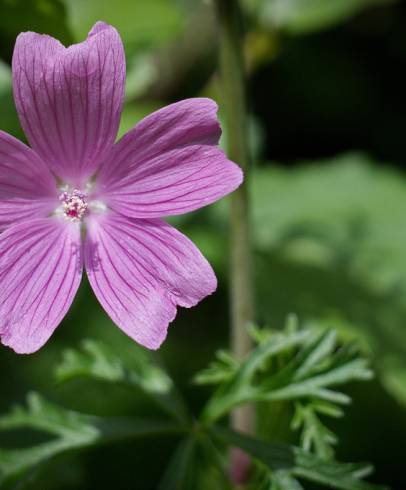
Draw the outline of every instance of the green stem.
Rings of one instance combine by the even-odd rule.
[[[249,236],[249,203],[248,186],[250,167],[247,137],[247,114],[242,36],[242,17],[238,0],[216,0],[217,12],[220,33],[220,59],[222,98],[225,109],[225,120],[227,132],[228,155],[230,159],[238,163],[244,172],[244,182],[231,198],[231,214],[230,218],[231,232],[231,346],[234,353],[239,357],[245,356],[252,346],[251,340],[247,332],[247,324],[253,321],[254,315],[254,306],[251,264],[251,250]],[[232,424],[234,429],[246,432],[253,432],[253,407],[243,407],[232,414]]]

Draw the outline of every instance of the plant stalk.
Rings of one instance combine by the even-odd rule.
[[[227,141],[227,151],[229,158],[237,163],[242,169],[244,173],[244,183],[231,195],[231,213],[230,217],[231,239],[231,347],[234,354],[241,359],[252,347],[252,343],[247,331],[247,325],[254,320],[254,303],[249,225],[249,203],[248,186],[250,169],[249,152],[247,137],[247,114],[246,91],[243,49],[243,36],[242,15],[238,0],[215,0],[219,27],[220,47],[220,61],[222,100],[224,104]],[[232,426],[235,430],[252,433],[254,428],[254,411],[252,406],[245,406],[235,410],[232,414]],[[244,480],[243,469],[232,466],[245,466],[239,454],[232,458],[231,465],[231,475],[235,476],[234,480]]]

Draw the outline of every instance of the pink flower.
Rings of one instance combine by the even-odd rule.
[[[209,99],[200,98],[185,100],[162,109],[145,118],[115,144],[123,101],[125,77],[125,62],[123,46],[117,30],[99,21],[91,30],[86,41],[66,48],[55,38],[30,32],[19,34],[13,56],[13,83],[15,100],[21,123],[32,148],[0,130],[0,237],[0,341],[20,353],[33,353],[47,341],[70,307],[80,283],[83,266],[96,296],[113,321],[129,336],[146,347],[156,350],[165,339],[169,322],[175,318],[177,306],[191,307],[216,289],[216,278],[209,264],[189,239],[162,220],[162,216],[176,215],[197,209],[213,202],[235,189],[242,181],[242,172],[217,146],[221,131],[216,116],[216,104]]]

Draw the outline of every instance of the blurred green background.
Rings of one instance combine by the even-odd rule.
[[[302,322],[337,328],[342,338],[359,338],[377,373],[375,381],[351,388],[354,402],[335,428],[342,437],[337,454],[343,460],[370,460],[377,469],[371,481],[386,483],[396,490],[406,489],[406,220],[406,3],[387,0],[243,0],[250,114],[249,136],[254,166],[251,183],[253,243],[255,250],[258,323],[275,327],[281,326],[287,313],[296,312]],[[0,0],[0,128],[23,139],[12,97],[10,62],[16,34],[26,30],[48,33],[68,44],[82,40],[94,22],[101,19],[114,25],[121,32],[127,55],[126,102],[119,134],[123,134],[148,112],[182,98],[205,95],[221,102],[217,66],[217,30],[211,2],[195,0]],[[65,348],[76,346],[84,336],[102,339],[127,356],[135,355],[132,342],[113,325],[84,281],[72,309],[47,346],[34,356],[20,357],[3,347],[0,351],[0,411],[4,412],[12,403],[23,400],[26,392],[35,389],[66,406],[103,415],[150,410],[141,399],[137,405],[122,388],[106,397],[102,386],[79,381],[60,388],[49,373]],[[229,251],[227,224],[228,205],[226,200],[209,208],[171,220],[196,243],[211,262],[220,280],[217,293],[192,310],[180,310],[158,355],[171,372],[197,411],[207,394],[190,383],[191,376],[210,361],[216,348],[227,346],[229,328],[227,275]],[[154,490],[177,439],[149,440],[104,448],[53,462],[29,488],[45,490],[103,488]]]

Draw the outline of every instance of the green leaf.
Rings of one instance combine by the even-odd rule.
[[[323,360],[331,354],[332,354],[336,346],[336,333],[334,330],[330,330],[320,336],[317,340],[314,346],[310,345],[303,354],[304,360],[300,363],[300,367],[296,370],[295,377],[296,380],[305,379],[307,376],[312,374],[312,370],[317,367],[318,363]]]
[[[273,386],[272,379],[265,383],[261,386],[262,394],[260,398],[264,400],[290,400],[310,396],[345,404],[350,402],[349,397],[339,392],[331,391],[325,387],[334,386],[357,380],[368,380],[372,378],[372,373],[368,368],[366,359],[355,359],[340,366],[329,366],[324,372],[296,382],[292,382],[288,381],[286,385],[277,389]]]
[[[373,376],[366,360],[358,357],[353,345],[349,344],[336,350],[336,335],[332,330],[320,333],[310,329],[290,333],[290,331],[277,333],[272,337],[257,346],[240,364],[232,376],[228,377],[210,399],[202,415],[204,421],[213,421],[226,414],[234,407],[243,403],[276,400],[296,400],[306,398],[314,398],[332,402],[345,404],[350,402],[350,397],[331,388],[352,381],[369,379]],[[288,352],[290,357],[278,363],[269,371],[263,368],[274,358]]]
[[[162,490],[180,490],[184,488],[193,488],[193,484],[190,478],[193,478],[192,469],[195,463],[193,459],[196,441],[195,438],[187,437],[180,443],[170,461],[159,488]]]
[[[287,31],[292,34],[300,34],[307,33],[327,28],[342,22],[368,8],[388,4],[392,0],[285,0],[267,0],[262,2],[258,15],[262,24]]]
[[[17,406],[8,414],[0,417],[0,431],[22,429],[31,429],[49,434],[53,438],[35,446],[19,449],[0,448],[0,485],[12,481],[56,456],[63,453],[118,441],[122,440],[161,434],[183,432],[178,424],[165,421],[131,418],[106,418],[91,416],[68,410],[48,402],[36,393],[30,393],[27,398],[27,408]]]
[[[219,488],[226,490],[230,488],[230,484],[225,474],[226,461],[222,459],[217,447],[213,444],[208,435],[197,431],[193,433],[181,442],[171,460],[159,487],[160,490],[182,490],[186,489],[201,490],[215,489]]]
[[[197,385],[218,384],[229,380],[235,373],[239,366],[239,362],[237,360],[230,352],[224,350],[216,351],[216,360],[211,363],[208,368],[200,372],[194,377],[194,381]]]
[[[263,344],[254,349],[240,365],[231,378],[227,379],[218,389],[210,399],[203,411],[202,418],[206,422],[215,420],[224,415],[235,406],[254,398],[258,391],[250,385],[257,371],[263,366],[264,362],[274,355],[300,343],[303,339],[303,332],[299,334],[293,334],[289,338],[285,338],[278,334],[273,337]]]
[[[277,471],[270,474],[271,485],[270,490],[303,490],[303,488],[297,480],[288,473],[290,472],[282,471]]]
[[[171,379],[163,369],[156,365],[146,351],[139,348],[135,347],[134,357],[131,360],[131,366],[128,367],[124,365],[124,360],[118,356],[105,344],[99,341],[88,339],[82,341],[80,350],[70,349],[66,350],[63,354],[63,359],[56,369],[56,377],[59,382],[67,381],[77,377],[81,377],[85,376],[109,382],[124,381],[133,386],[140,387],[146,392],[155,393],[168,393],[173,387],[173,383]]]
[[[295,409],[295,415],[292,421],[292,428],[297,430],[302,428],[301,437],[301,447],[308,452],[314,451],[316,455],[323,459],[332,459],[334,455],[333,447],[338,441],[336,435],[324,425],[318,416],[316,403],[307,405],[297,403]]]
[[[164,410],[172,416],[183,421],[189,420],[186,408],[176,391],[173,381],[164,370],[153,361],[151,355],[141,348],[133,347],[134,356],[130,359],[125,359],[115,354],[106,344],[88,339],[81,342],[81,350],[70,349],[64,352],[63,359],[56,369],[56,377],[59,382],[63,382],[77,378],[85,377],[96,380],[109,383],[119,383],[130,389],[142,392]]]
[[[216,426],[212,428],[213,434],[228,444],[241,448],[259,462],[264,464],[271,470],[275,472],[281,471],[302,479],[325,485],[329,488],[344,490],[381,490],[386,487],[372,485],[361,480],[372,471],[371,466],[363,464],[341,463],[325,461],[299,448],[283,444],[272,443]]]

